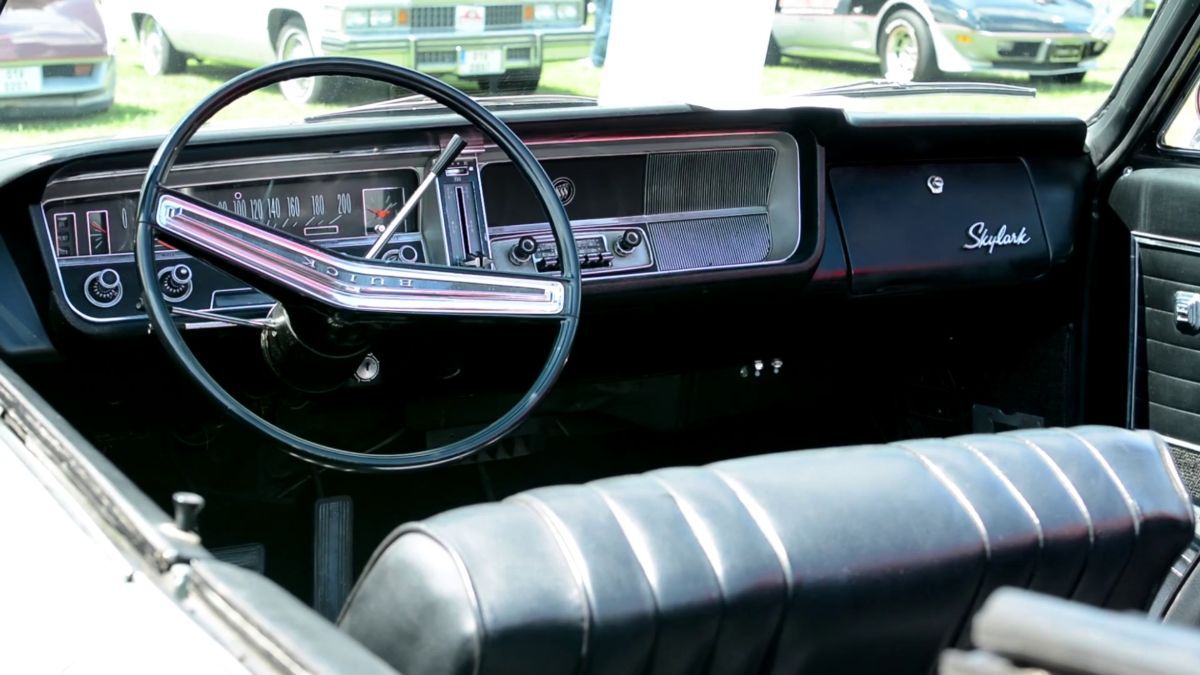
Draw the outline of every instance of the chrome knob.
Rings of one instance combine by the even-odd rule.
[[[1200,332],[1200,294],[1183,291],[1175,292],[1174,298],[1176,327],[1183,332],[1192,333]]]
[[[123,296],[123,287],[119,273],[111,268],[105,268],[88,276],[84,283],[84,290],[87,300],[96,307],[105,308],[111,307],[119,303]]]
[[[186,264],[179,264],[172,267],[166,268],[159,273],[159,283],[162,294],[167,301],[175,303],[181,302],[191,295],[193,288],[193,272]]]
[[[538,246],[536,239],[531,236],[522,236],[515,244],[509,253],[509,258],[512,263],[519,266],[524,264],[529,261],[537,250]]]
[[[615,248],[616,253],[621,256],[626,256],[632,253],[643,241],[643,236],[640,230],[630,229],[625,231],[616,243]]]

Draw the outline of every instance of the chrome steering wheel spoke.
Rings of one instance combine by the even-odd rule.
[[[391,64],[357,58],[315,57],[277,62],[232,78],[195,106],[166,137],[150,163],[139,195],[135,261],[151,328],[174,360],[220,407],[298,458],[323,466],[355,471],[400,471],[426,468],[460,459],[494,444],[518,427],[546,395],[565,366],[577,329],[582,290],[580,268],[568,216],[551,182],[531,151],[510,128],[463,92],[431,76]],[[292,79],[320,77],[365,77],[421,94],[441,103],[502,150],[532,188],[546,216],[562,259],[563,275],[552,279],[500,273],[491,270],[412,264],[349,256],[262,226],[164,186],[184,146],[207,120],[232,102],[262,88]],[[265,357],[290,352],[302,356],[307,367],[337,371],[358,358],[375,326],[358,326],[411,315],[476,317],[546,318],[556,320],[556,336],[542,369],[527,390],[503,415],[466,437],[439,446],[393,454],[350,451],[305,439],[270,421],[225,389],[198,359],[176,325],[177,314],[158,291],[155,240],[159,237],[280,299],[260,340]],[[447,146],[425,178],[427,189],[440,169],[461,150],[461,138]],[[377,242],[391,239],[385,230]],[[217,318],[208,314],[191,318]]]
[[[178,191],[161,188],[154,219],[159,232],[188,252],[233,271],[250,283],[284,291],[332,309],[363,314],[418,314],[539,318],[561,317],[565,306],[566,287],[561,279],[532,277],[465,268],[454,268],[358,258],[325,249],[293,236],[267,229],[246,219],[211,206]]]

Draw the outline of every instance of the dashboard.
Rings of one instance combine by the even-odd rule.
[[[795,256],[802,240],[800,143],[790,134],[767,130],[653,135],[576,140],[547,138],[530,141],[572,220],[583,275],[588,284],[639,277],[683,275],[782,263]],[[222,210],[352,256],[364,254],[422,181],[441,146],[435,143],[183,163],[172,172],[169,185]],[[555,275],[562,269],[544,212],[523,178],[498,149],[480,142],[469,147],[436,181],[385,245],[382,259],[414,264],[481,267],[528,275]],[[137,192],[144,174],[139,170],[79,172],[65,169],[50,177],[35,215],[37,234],[52,268],[54,288],[75,321],[96,325],[131,323],[143,320],[133,261]],[[160,242],[156,253],[161,291],[168,302],[188,310],[246,317],[264,313],[274,301],[230,275]]]
[[[1074,119],[937,118],[857,115],[834,109],[715,111],[673,107],[653,110],[537,110],[500,113],[541,162],[571,220],[582,271],[586,311],[668,319],[653,307],[670,302],[675,317],[707,318],[684,307],[743,306],[774,315],[816,291],[852,297],[1014,286],[1043,278],[1070,260],[1077,224],[1086,217],[1085,192],[1093,169],[1085,151],[1086,126]],[[467,148],[424,193],[385,247],[383,257],[406,264],[482,268],[527,275],[558,275],[561,263],[539,202],[503,153],[451,115],[422,115],[267,129],[214,131],[192,140],[168,179],[168,186],[269,228],[353,255],[364,253],[428,174],[432,162],[456,132],[468,140]],[[105,140],[16,154],[0,160],[0,328],[0,353],[54,353],[50,336],[143,334],[147,326],[131,250],[136,221],[135,201],[158,138]],[[228,326],[224,318],[263,318],[275,301],[227,272],[162,244],[156,251],[159,287],[188,329]],[[614,329],[621,320],[592,324],[589,330]]]

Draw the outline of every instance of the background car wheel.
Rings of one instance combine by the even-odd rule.
[[[1071,73],[1045,76],[1031,75],[1030,78],[1034,84],[1048,83],[1059,84],[1078,84],[1082,82],[1086,76],[1086,72],[1080,72],[1076,73]]]
[[[186,55],[175,49],[161,27],[153,17],[146,16],[142,19],[138,34],[139,38],[139,46],[143,67],[148,75],[153,76],[183,72],[186,67]]]
[[[765,65],[772,66],[777,66],[781,64],[782,54],[778,44],[773,35],[769,39],[765,60]]]
[[[336,95],[337,81],[330,78],[316,77],[294,79],[280,83],[279,87],[284,97],[290,102],[301,105],[331,100]],[[281,61],[310,57],[315,55],[305,24],[301,20],[293,18],[287,21],[280,30],[276,40],[276,60]]]
[[[889,80],[899,82],[921,81],[934,79],[939,74],[931,35],[928,27],[922,18],[914,12],[907,10],[900,10],[886,17],[879,41],[879,51],[882,75]]]

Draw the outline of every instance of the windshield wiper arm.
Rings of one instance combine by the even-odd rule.
[[[870,80],[851,84],[828,87],[805,92],[802,96],[809,97],[834,96],[870,98],[877,97],[923,95],[928,94],[970,94],[1036,97],[1037,93],[1035,88],[1015,85],[985,82],[917,82],[903,83],[884,80]]]
[[[440,104],[425,96],[415,94],[403,97],[349,108],[306,118],[307,122],[356,117],[362,117],[444,109]],[[489,109],[507,108],[564,107],[595,106],[597,102],[594,98],[570,95],[550,94],[523,94],[476,97],[475,101]]]

